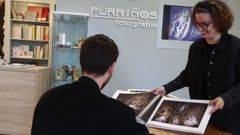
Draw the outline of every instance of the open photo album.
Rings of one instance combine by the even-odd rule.
[[[126,91],[122,90],[118,90],[114,93],[113,98],[117,99],[130,107],[134,110],[137,116],[136,119],[139,123],[144,124],[147,126],[152,127],[178,131],[194,133],[199,134],[203,134],[208,124],[210,117],[210,111],[212,107],[208,105],[209,100],[204,100],[182,99],[176,98],[170,95],[167,95],[163,97],[144,90],[139,90],[135,89]]]

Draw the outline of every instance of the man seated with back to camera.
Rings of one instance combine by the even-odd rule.
[[[77,81],[70,84],[63,85],[52,89],[48,91],[42,96],[35,109],[32,127],[32,135],[148,135],[149,133],[146,127],[136,122],[136,116],[134,112],[131,108],[116,100],[108,97],[102,94],[101,91],[110,79],[113,73],[115,66],[115,64],[119,54],[118,48],[112,39],[102,34],[98,34],[87,38],[83,43],[80,52],[80,62],[83,74],[83,76]]]

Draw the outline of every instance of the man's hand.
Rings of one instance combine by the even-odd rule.
[[[210,101],[209,105],[213,105],[213,107],[211,111],[210,110],[210,114],[211,114],[217,111],[218,110],[222,109],[224,106],[224,100],[220,97],[218,97]]]
[[[155,94],[160,94],[158,95],[163,96],[167,93],[166,92],[165,88],[161,86],[161,87],[156,88],[152,89],[151,93],[152,92]]]

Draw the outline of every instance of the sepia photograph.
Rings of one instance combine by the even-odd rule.
[[[212,106],[209,106],[209,100],[204,100],[184,99],[175,99],[163,97],[153,112],[148,121],[147,124],[150,127],[161,128],[165,129],[172,130],[187,132],[201,134],[203,134],[206,128],[211,115],[210,112]]]
[[[153,118],[152,120],[154,120],[160,122],[168,123],[178,125],[192,127],[198,127],[201,121],[206,109],[208,105],[209,104],[193,103],[182,102],[170,101],[164,101]]]
[[[119,95],[115,98],[118,100],[122,102],[130,107],[134,110],[136,114],[139,114],[152,100],[156,95],[152,93],[146,92],[127,92],[125,93],[121,91],[122,92],[117,94]]]

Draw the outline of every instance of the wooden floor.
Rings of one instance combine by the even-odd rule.
[[[198,134],[189,133],[179,132],[167,130],[160,129],[154,128],[150,128],[150,127],[148,128],[150,132],[151,133],[155,135],[196,135]],[[232,135],[231,133],[225,132],[221,130],[220,130],[211,124],[209,124],[204,134],[205,135]]]

